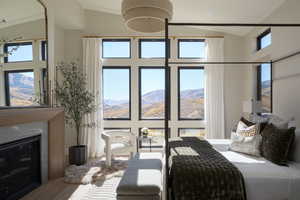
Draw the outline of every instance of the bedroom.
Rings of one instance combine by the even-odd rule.
[[[41,181],[40,186],[27,196],[27,199],[47,198],[52,199],[84,199],[98,189],[104,199],[102,188],[96,184],[68,184],[61,180],[69,166],[70,148],[79,144],[87,145],[88,157],[102,157],[108,161],[105,140],[104,132],[120,130],[133,138],[128,149],[115,153],[122,158],[130,153],[151,154],[159,153],[165,156],[165,91],[167,76],[165,69],[165,32],[151,33],[140,33],[129,29],[121,12],[121,1],[70,0],[58,1],[42,1],[43,5],[36,6],[37,11],[29,10],[17,0],[11,1],[5,0],[1,9],[5,14],[0,17],[0,39],[12,40],[3,43],[16,43],[17,50],[1,60],[0,80],[1,144],[6,145],[8,140],[5,134],[17,126],[22,132],[33,129],[45,129],[48,135],[48,172],[49,180]],[[295,127],[300,127],[299,93],[297,87],[299,83],[298,55],[271,64],[271,62],[299,51],[299,27],[272,26],[272,24],[299,24],[300,18],[298,11],[300,4],[295,0],[276,0],[246,2],[239,0],[232,0],[226,4],[203,0],[186,4],[182,1],[172,0],[173,11],[169,22],[198,23],[217,23],[268,24],[260,27],[247,26],[168,26],[169,56],[168,62],[180,62],[180,64],[170,64],[170,99],[168,129],[171,138],[182,136],[204,136],[209,139],[230,139],[233,130],[242,116],[247,116],[251,113],[271,113],[293,123]],[[56,95],[58,86],[55,82],[62,83],[63,77],[57,66],[68,67],[72,61],[87,77],[88,89],[94,96],[103,95],[94,99],[96,103],[103,106],[94,119],[84,119],[100,126],[94,127],[81,127],[79,138],[74,125],[54,121],[62,115],[61,103]],[[13,62],[14,55],[26,49],[24,43],[32,42],[32,55],[29,61]],[[8,94],[25,88],[14,84],[10,75],[21,75],[30,86],[25,86],[27,93]],[[235,63],[218,65],[213,84],[208,84],[208,69],[213,65],[205,62],[237,62]],[[221,41],[215,56],[207,57],[207,45],[216,41]],[[112,199],[116,198],[116,180],[120,181],[121,177],[115,177],[108,180],[107,184],[112,183],[114,189],[108,191]],[[19,97],[34,103],[28,106],[12,105]],[[278,199],[292,199],[284,188],[278,195],[274,192]],[[51,126],[60,130],[59,134],[51,133]],[[52,188],[56,183],[61,186],[60,192]],[[27,0],[29,5],[36,4],[36,0]],[[277,199],[270,195],[260,199]],[[51,175],[52,166],[54,170],[53,180]],[[50,187],[51,195],[45,192]],[[93,59],[101,64],[91,63]],[[165,186],[161,192],[167,192]],[[270,186],[271,191],[276,190]]]

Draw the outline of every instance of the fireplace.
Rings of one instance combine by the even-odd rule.
[[[41,185],[41,137],[39,134],[38,136],[28,137],[24,139],[18,140],[4,144],[0,144],[0,200],[13,200],[18,199],[31,191]]]

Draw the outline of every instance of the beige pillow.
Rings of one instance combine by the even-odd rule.
[[[256,156],[261,156],[260,151],[260,146],[262,141],[262,137],[259,133],[259,125],[255,125],[248,127],[247,125],[240,121],[237,128],[236,132],[232,132],[231,137],[231,141],[230,150],[238,152]]]

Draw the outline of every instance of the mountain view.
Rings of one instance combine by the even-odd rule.
[[[270,112],[271,110],[271,81],[269,80],[262,82],[261,95],[262,93],[261,98],[262,112]]]
[[[34,78],[30,76],[27,76],[22,73],[9,73],[9,84],[10,102],[11,106],[29,106],[34,104],[33,100],[34,94]],[[30,73],[32,72],[27,72]]]
[[[180,113],[182,118],[204,118],[204,88],[200,89],[190,90],[185,90],[181,91],[181,97],[180,104],[181,109]],[[164,90],[155,90],[142,95],[142,113],[143,119],[151,118],[155,118],[159,119],[164,117]],[[129,105],[128,101],[116,101],[105,99],[104,102],[104,118],[128,118],[129,112]]]

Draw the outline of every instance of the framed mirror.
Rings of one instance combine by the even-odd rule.
[[[47,10],[43,3],[39,0],[0,0],[0,109],[34,107],[47,106],[48,102],[48,66],[47,27]]]

